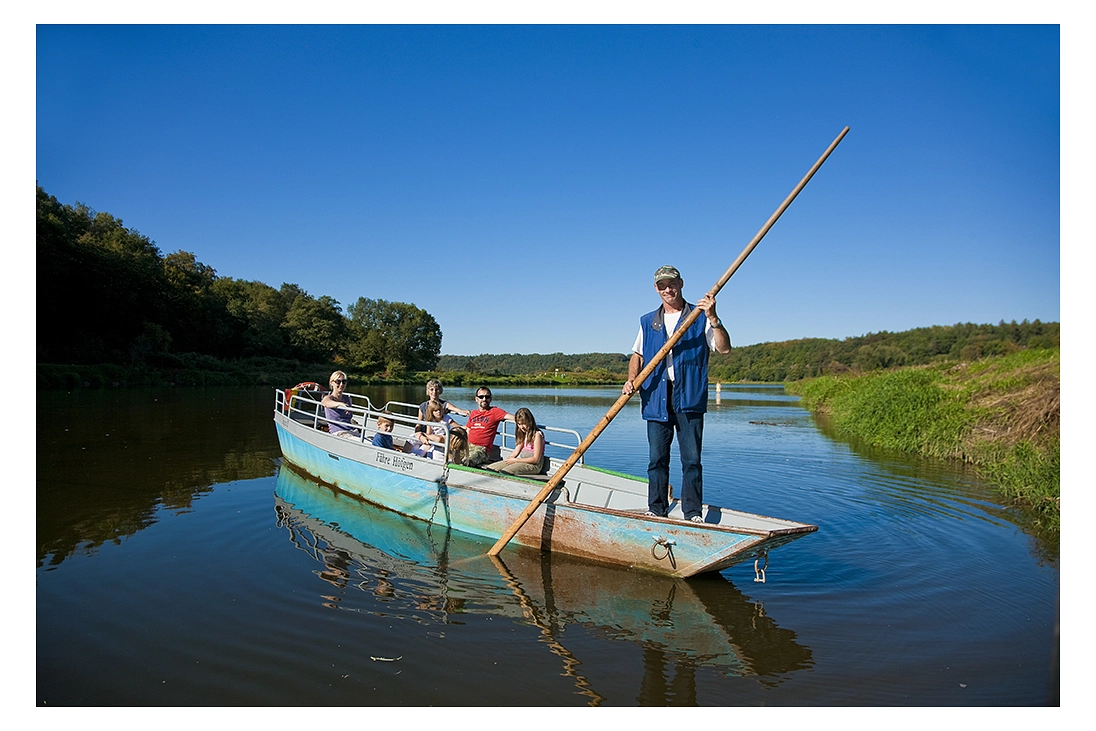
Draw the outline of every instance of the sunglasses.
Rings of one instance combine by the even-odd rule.
[[[478,399],[482,399],[491,400],[493,396],[489,395],[477,395],[476,398]]]
[[[347,380],[343,379],[337,379],[333,381],[332,382],[332,383],[341,384],[345,384]]]

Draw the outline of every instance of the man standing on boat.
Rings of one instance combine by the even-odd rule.
[[[708,363],[710,349],[729,354],[731,348],[730,339],[716,312],[715,299],[706,295],[694,305],[703,311],[666,356],[640,386],[643,418],[646,422],[649,446],[648,487],[648,515],[666,517],[669,507],[668,499],[670,447],[676,431],[682,467],[682,510],[686,520],[702,522],[702,477],[701,454],[704,415],[708,398]],[[621,391],[625,394],[633,394],[633,382],[646,363],[651,361],[694,307],[685,301],[682,294],[683,281],[677,268],[667,265],[659,268],[654,274],[654,285],[663,303],[659,308],[642,316],[629,367],[628,378]]]
[[[468,441],[470,445],[483,447],[492,463],[501,459],[500,448],[493,443],[500,423],[504,421],[515,422],[515,417],[502,409],[491,405],[492,393],[488,387],[479,387],[476,394],[476,408],[468,414],[467,425]]]

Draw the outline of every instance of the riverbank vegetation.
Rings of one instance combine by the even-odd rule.
[[[52,364],[49,375],[64,367],[86,375],[80,382],[129,383],[154,378],[194,383],[200,373],[215,381],[224,372],[247,371],[259,378],[269,358],[292,363],[340,363],[368,376],[386,372],[395,376],[435,368],[443,334],[433,315],[411,304],[361,297],[344,311],[329,295],[312,296],[295,284],[283,282],[279,289],[261,282],[217,276],[215,270],[184,250],[163,256],[153,241],[108,213],[96,212],[81,204],[63,205],[39,186],[37,190],[36,251],[38,333],[35,358],[39,364]],[[41,376],[38,383],[52,384],[56,378]]]
[[[711,379],[726,382],[774,382],[795,381],[829,374],[860,373],[900,367],[975,360],[1012,353],[1028,348],[1057,348],[1060,343],[1060,324],[1025,320],[990,324],[959,323],[954,325],[925,327],[895,333],[884,331],[840,340],[813,338],[735,347],[730,354],[712,354],[710,368]]]
[[[893,333],[884,331],[840,340],[817,338],[763,343],[734,348],[729,354],[712,353],[709,369],[710,380],[721,382],[785,382],[831,374],[866,372],[898,367],[973,360],[1016,352],[1026,348],[1058,347],[1060,335],[1060,324],[1026,320],[988,324],[961,323],[947,326],[934,326]],[[440,355],[437,365],[438,371],[500,376],[544,377],[558,374],[585,374],[592,379],[611,377],[622,383],[627,373],[629,355],[620,353],[592,353],[572,355],[554,354],[484,354],[473,356]]]
[[[824,376],[786,384],[787,390],[800,396],[805,407],[827,418],[839,436],[860,440],[879,447],[956,460],[971,464],[1007,497],[1034,510],[1041,526],[1057,533],[1060,516],[1060,348],[1031,348],[996,357],[861,373]]]

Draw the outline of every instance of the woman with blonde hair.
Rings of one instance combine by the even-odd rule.
[[[544,454],[545,440],[544,433],[538,427],[530,410],[524,407],[517,410],[514,416],[516,426],[515,433],[516,446],[512,453],[506,458],[488,465],[484,468],[514,475],[527,475],[540,474],[544,465]]]
[[[321,403],[324,408],[324,413],[329,433],[344,437],[356,437],[360,435],[359,431],[351,426],[352,414],[348,407],[353,405],[350,397],[344,393],[347,376],[343,371],[337,370],[331,374],[329,381],[331,392],[323,397]]]

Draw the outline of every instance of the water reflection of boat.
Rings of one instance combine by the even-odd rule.
[[[567,625],[579,625],[605,639],[635,642],[642,648],[653,693],[667,665],[676,665],[679,676],[687,677],[690,668],[709,667],[728,675],[756,677],[761,683],[777,685],[791,672],[813,666],[811,651],[796,641],[794,632],[776,626],[759,604],[749,599],[721,574],[710,574],[687,580],[593,564],[564,555],[521,549],[506,553],[504,560],[485,556],[486,542],[407,518],[309,481],[288,469],[280,469],[276,490],[276,512],[295,545],[311,554],[321,566],[315,573],[328,584],[320,588],[323,601],[334,607],[356,589],[375,597],[398,597],[402,603],[384,605],[385,617],[399,616],[401,605],[409,619],[447,624],[466,614],[505,616],[539,627],[544,643],[563,660],[566,673],[595,704],[599,696],[578,671],[580,663],[559,640]]]
[[[647,506],[647,480],[594,467],[580,461],[513,538],[511,543],[681,577],[717,571],[748,559],[768,560],[769,550],[816,530],[817,526],[705,505],[702,524],[684,521],[679,501],[673,498],[668,518],[644,516]],[[550,459],[546,474],[537,478],[517,477],[371,446],[378,411],[362,396],[353,397],[366,406],[358,409],[356,439],[339,437],[325,432],[322,411],[310,392],[278,391],[276,396],[275,421],[283,457],[294,468],[317,480],[393,511],[494,541],[502,535],[544,486],[544,481],[562,466],[562,460]],[[396,439],[410,437],[417,420],[394,413]],[[574,445],[548,442],[553,448],[573,450],[578,444],[578,433],[544,426],[552,439],[565,432],[575,435]],[[390,412],[405,407],[416,411],[415,405],[391,402],[382,411]]]

